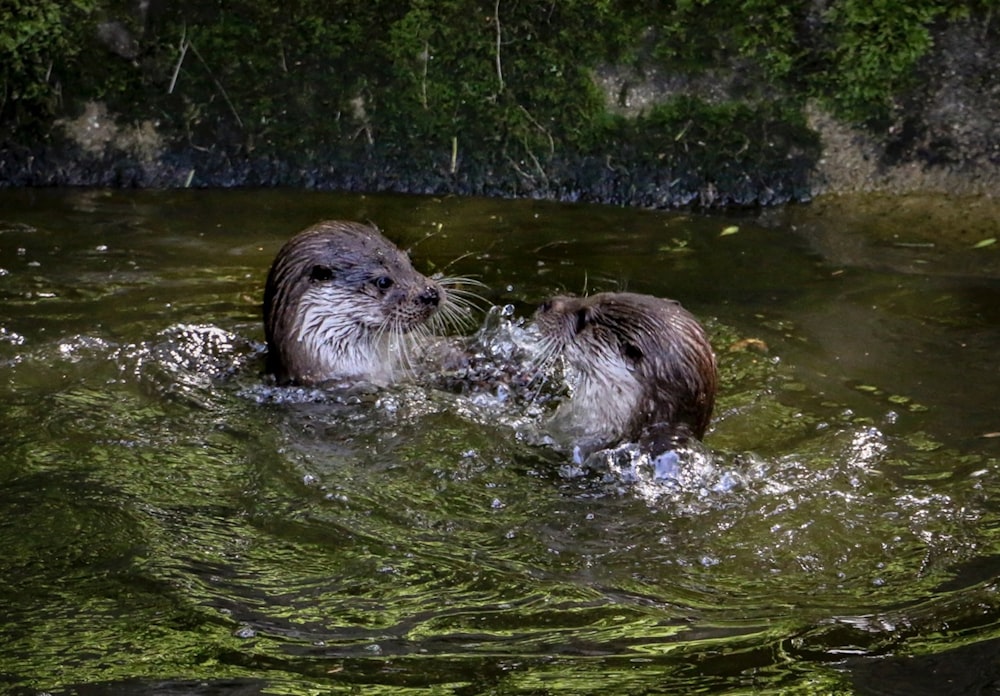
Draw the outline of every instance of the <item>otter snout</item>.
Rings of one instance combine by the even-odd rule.
[[[438,306],[440,302],[440,292],[435,286],[428,286],[417,296],[417,300],[422,304],[434,306]]]
[[[548,299],[541,303],[536,310],[535,315],[537,316],[549,313],[559,314],[565,312],[566,299],[560,296],[556,296]]]

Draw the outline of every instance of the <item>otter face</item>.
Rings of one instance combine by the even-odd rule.
[[[546,352],[551,351],[563,360],[566,381],[570,391],[570,400],[560,406],[556,413],[555,423],[574,437],[581,437],[602,442],[614,440],[623,435],[641,396],[642,387],[633,369],[631,351],[601,313],[592,298],[557,296],[543,303],[536,314],[535,320],[547,343]]]
[[[415,270],[407,256],[381,235],[375,227],[350,222],[332,221],[320,223],[292,238],[279,252],[268,276],[264,302],[265,328],[268,345],[268,368],[281,383],[313,384],[332,379],[362,379],[388,382],[413,347],[408,334],[425,330],[425,324],[446,300],[444,288]]]
[[[605,443],[623,439],[637,439],[646,428],[660,424],[686,427],[697,437],[702,437],[711,416],[717,382],[714,354],[700,324],[675,301],[631,293],[603,293],[584,298],[558,296],[544,302],[534,318],[547,344],[547,352],[562,357],[572,398],[556,412],[557,421],[568,422],[573,430]]]

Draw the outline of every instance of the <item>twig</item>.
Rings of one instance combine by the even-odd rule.
[[[226,102],[241,129],[245,127],[240,117],[223,86],[219,80],[215,76],[204,59],[200,54],[193,42],[188,41],[188,44],[196,56],[202,63],[211,78],[219,90],[222,96]]]
[[[495,1],[494,22],[496,31],[495,58],[499,87],[498,88],[498,94],[504,91],[504,82],[501,59],[501,27],[499,14],[500,0]]]
[[[518,107],[535,127],[544,134],[549,142],[549,146],[550,154],[554,154],[555,151],[554,140],[548,130],[542,126],[524,106],[519,104]]]
[[[527,155],[532,161],[535,171],[537,171],[540,179],[518,164],[509,154],[505,154],[505,158],[517,173],[525,180],[534,186],[538,186],[541,181],[547,188],[549,181],[544,169],[539,161],[532,151],[525,146]]]
[[[548,177],[543,167],[533,151],[530,150],[525,142],[525,148],[534,165],[535,169],[538,171],[541,178],[545,185],[548,186]]]
[[[428,66],[430,57],[429,50],[429,41],[425,40],[425,44],[421,59],[423,63],[421,82],[421,102],[422,106],[425,110],[428,108],[427,97],[427,82]]]
[[[186,28],[185,26],[180,43],[180,53],[170,83],[168,90],[168,94],[172,94],[176,84],[189,44],[186,38]]]

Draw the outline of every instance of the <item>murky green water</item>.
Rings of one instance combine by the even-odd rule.
[[[0,198],[0,686],[24,694],[273,693],[635,694],[640,693],[986,693],[998,689],[1000,539],[999,412],[1000,276],[991,250],[858,240],[862,230],[821,223],[802,210],[772,211],[761,217],[712,217],[532,203],[276,192],[164,193],[6,191]],[[373,220],[413,253],[418,269],[481,277],[488,301],[524,318],[548,294],[621,288],[676,297],[711,326],[724,380],[708,453],[669,482],[618,471],[578,473],[562,455],[518,438],[516,404],[410,386],[348,400],[262,386],[259,304],[266,267],[283,240],[302,227],[329,216]]]

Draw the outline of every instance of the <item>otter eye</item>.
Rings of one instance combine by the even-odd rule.
[[[638,362],[643,358],[643,354],[642,350],[633,344],[627,342],[623,347],[623,353],[625,357],[633,362]]]
[[[576,312],[576,321],[575,332],[578,333],[582,332],[586,327],[588,323],[588,314],[586,309],[581,309]]]
[[[333,277],[333,271],[330,267],[321,265],[314,265],[310,271],[309,277],[311,281],[318,282],[323,282],[331,280]]]
[[[382,276],[377,278],[373,281],[376,286],[377,287],[382,290],[386,290],[393,286],[394,282],[392,278],[387,276]]]

